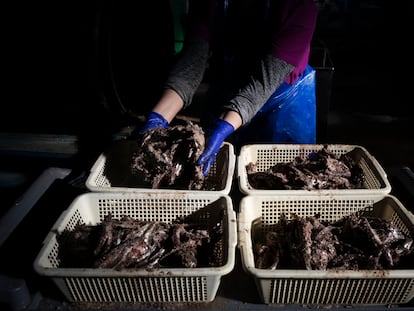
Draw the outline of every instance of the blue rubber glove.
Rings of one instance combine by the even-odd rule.
[[[208,140],[206,147],[204,151],[199,158],[197,162],[197,165],[203,166],[203,174],[205,177],[208,173],[211,167],[215,161],[217,154],[222,144],[227,137],[234,132],[234,127],[228,122],[224,120],[220,119],[216,119],[213,121],[213,125],[210,130],[211,134]]]
[[[156,112],[151,112],[146,121],[146,122],[143,127],[139,130],[139,134],[143,135],[144,134],[148,131],[152,129],[159,128],[167,128],[169,124],[169,122],[160,114]]]

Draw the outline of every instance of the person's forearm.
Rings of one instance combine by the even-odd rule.
[[[158,102],[154,107],[152,111],[156,112],[160,114],[170,123],[175,117],[178,113],[183,107],[184,104],[182,99],[174,90],[170,89],[165,89],[160,100]]]
[[[229,111],[224,112],[220,117],[222,119],[230,123],[234,128],[236,131],[242,124],[242,119],[241,117],[237,112],[229,110]]]
[[[203,78],[207,63],[209,48],[209,43],[201,40],[194,40],[196,41],[186,42],[182,53],[179,59],[170,72],[165,84],[165,88],[174,90],[180,96],[183,101],[183,108],[188,107],[191,103],[193,97]]]

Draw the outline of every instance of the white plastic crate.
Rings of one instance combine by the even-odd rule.
[[[95,192],[172,192],[195,193],[212,193],[229,194],[231,189],[235,167],[236,158],[234,152],[234,146],[228,142],[224,142],[206,178],[205,183],[207,190],[198,190],[176,189],[171,188],[165,189],[154,189],[144,186],[139,186],[143,183],[136,180],[133,175],[130,166],[132,157],[136,147],[136,142],[132,141],[120,141],[106,152],[102,153],[98,158],[92,167],[85,184],[88,189]]]
[[[301,217],[312,216],[319,212],[321,221],[333,222],[358,211],[365,211],[383,219],[392,219],[398,228],[409,236],[414,238],[414,216],[401,203],[398,199],[390,195],[382,197],[374,196],[365,196],[353,197],[341,195],[325,196],[264,196],[244,196],[240,203],[240,211],[237,216],[238,222],[238,245],[240,249],[243,269],[254,278],[259,292],[264,303],[282,305],[305,305],[314,307],[339,306],[370,306],[408,303],[414,296],[414,262],[413,269],[373,270],[313,270],[279,269],[273,270],[256,268],[254,260],[253,247],[256,239],[270,230],[271,226],[279,222],[282,213],[286,215],[293,213]]]
[[[256,164],[258,172],[262,172],[279,163],[287,163],[292,161],[298,156],[305,158],[310,154],[319,151],[325,146],[321,144],[253,144],[243,146],[237,159],[237,173],[239,188],[242,193],[249,195],[265,195],[269,194],[280,195],[307,195],[311,194],[324,195],[336,195],[340,194],[353,195],[385,195],[390,193],[391,187],[386,174],[384,170],[378,162],[364,147],[355,145],[330,144],[328,149],[338,156],[354,150],[356,155],[354,159],[361,168],[365,176],[364,189],[331,189],[309,190],[288,190],[266,189],[255,189],[250,185],[246,168],[247,164],[252,163]]]
[[[229,273],[233,269],[235,261],[235,249],[237,242],[236,216],[233,210],[231,199],[226,195],[200,194],[196,195],[167,193],[162,194],[148,193],[91,193],[79,195],[56,222],[44,242],[43,246],[34,263],[34,269],[39,274],[51,278],[56,285],[70,302],[84,303],[104,303],[108,302],[137,303],[202,303],[214,300],[222,276]],[[137,219],[171,222],[178,217],[191,215],[193,221],[198,221],[216,226],[219,222],[223,231],[223,241],[220,245],[218,250],[222,257],[217,260],[223,264],[213,267],[187,268],[162,268],[150,270],[143,268],[117,270],[104,268],[62,268],[59,253],[59,243],[58,234],[66,230],[73,230],[78,223],[90,225],[95,225],[101,222],[109,212],[114,219],[125,215]]]

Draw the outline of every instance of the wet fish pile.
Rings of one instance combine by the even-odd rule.
[[[258,172],[254,163],[248,163],[246,166],[249,184],[255,189],[272,190],[305,190],[328,189],[352,189],[365,188],[363,187],[365,177],[361,168],[355,162],[353,155],[353,150],[338,157],[329,150],[328,145],[325,145],[322,149],[311,154],[306,158],[299,156],[294,159],[294,161],[286,163],[278,163],[267,170],[263,172]]]
[[[181,218],[171,223],[167,223],[159,221],[149,221],[137,220],[127,216],[117,219],[108,214],[99,225],[91,225],[79,224],[73,231],[65,231],[60,234],[61,244],[60,250],[61,266],[66,267],[101,268],[109,268],[117,270],[128,268],[137,268],[154,269],[163,267],[190,268],[215,266],[214,251],[215,245],[220,238],[217,233],[219,229],[215,231],[199,224],[184,223]]]
[[[364,215],[353,214],[334,223],[322,223],[317,214],[313,217],[301,217],[294,215],[290,221],[283,214],[275,228],[266,233],[265,242],[257,241],[254,245],[254,251],[256,267],[264,269],[279,269],[288,268],[314,270],[338,269],[345,270],[377,270],[394,268],[398,266],[402,258],[413,253],[414,246],[412,238],[406,235],[395,226],[392,221]]]
[[[196,164],[197,160],[204,150],[205,144],[205,140],[204,133],[201,127],[187,120],[186,124],[180,124],[163,128],[159,128],[151,130],[145,133],[132,158],[131,170],[133,175],[141,177],[151,189],[168,188],[191,190],[199,190],[203,188],[204,184],[204,177],[202,173],[202,168]]]

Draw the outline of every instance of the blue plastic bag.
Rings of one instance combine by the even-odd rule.
[[[245,144],[264,143],[287,143],[310,144],[316,143],[316,82],[315,71],[309,64],[302,76],[292,85],[284,83],[280,86],[266,103],[253,118],[249,123],[239,128],[229,140],[238,148]]]

